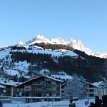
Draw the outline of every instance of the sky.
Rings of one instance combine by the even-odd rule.
[[[107,52],[107,45],[106,47],[107,41],[107,0],[0,0],[0,46],[6,45],[10,45],[18,43],[19,41],[26,42],[30,40],[33,40],[31,39],[37,36],[35,35],[41,34],[45,36],[47,38],[56,38],[61,37],[65,39],[65,40],[69,40],[71,38],[82,41],[85,47],[86,47],[94,51],[105,52]]]

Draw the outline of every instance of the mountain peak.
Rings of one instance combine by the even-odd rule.
[[[107,53],[93,52],[93,51],[89,49],[84,47],[83,43],[79,40],[71,39],[67,41],[66,41],[62,38],[61,37],[57,38],[48,39],[44,37],[45,36],[38,34],[40,35],[38,35],[33,39],[32,40],[27,42],[27,45],[35,45],[37,43],[42,43],[55,45],[53,44],[61,45],[59,44],[64,45],[74,48],[72,49],[75,49],[85,52],[86,54],[98,57],[103,58],[107,58]]]
[[[44,36],[39,34],[40,35],[38,35],[33,39],[31,41],[27,42],[29,45],[33,45],[37,43],[41,43],[50,44],[60,44],[69,46],[75,49],[77,49],[83,51],[86,49],[83,44],[80,40],[71,39],[67,41],[66,41],[62,38],[61,37],[57,38],[53,38],[49,39],[45,38]]]
[[[39,34],[40,35],[35,36],[37,37],[35,38],[40,40],[41,39],[45,39],[45,37],[44,36]]]
[[[85,48],[83,44],[80,40],[71,39],[67,42],[67,46],[68,45],[73,48],[76,49],[83,51],[84,51]]]
[[[20,42],[16,45],[19,47],[23,47],[24,45],[25,44],[21,41],[18,41]]]
[[[36,43],[50,43],[49,39],[46,38],[42,35],[37,35],[34,39],[28,42],[31,46],[32,45]]]

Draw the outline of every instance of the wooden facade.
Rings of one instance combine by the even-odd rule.
[[[62,81],[52,78],[48,76],[38,76],[38,77],[31,79],[25,82],[24,83],[17,86],[16,87],[16,96],[19,97],[26,97],[26,99],[32,100],[32,102],[36,101],[47,100],[60,100],[61,98],[61,87]],[[28,100],[27,102],[29,102]]]

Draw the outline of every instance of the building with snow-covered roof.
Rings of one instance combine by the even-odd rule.
[[[11,80],[7,80],[2,78],[0,78],[0,94],[1,92],[0,96],[13,96],[14,92],[13,94],[14,88],[18,83],[19,82],[15,82]]]
[[[107,82],[105,81],[99,81],[101,82],[96,82],[92,84],[97,87],[98,90],[97,93],[98,96],[101,97],[104,95],[107,95]]]
[[[98,91],[97,93],[98,90],[98,87],[97,87],[91,83],[87,82],[85,82],[85,88],[86,90],[85,97],[90,98],[88,97],[93,97],[97,96]]]
[[[17,92],[16,96],[19,97],[24,97],[26,102],[32,102],[44,100],[61,100],[61,85],[63,81],[53,78],[49,76],[37,76],[37,77],[30,79],[27,81],[17,86],[16,87],[16,94]]]
[[[86,94],[85,97],[92,97],[99,96],[100,98],[104,95],[107,95],[107,82],[105,81],[99,81],[101,82],[96,82],[92,83],[86,82],[85,83]]]

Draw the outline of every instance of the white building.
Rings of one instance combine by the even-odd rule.
[[[107,82],[103,81],[99,81],[101,82],[96,82],[92,84],[97,87],[97,95],[100,97],[104,96],[102,95],[107,95]]]

